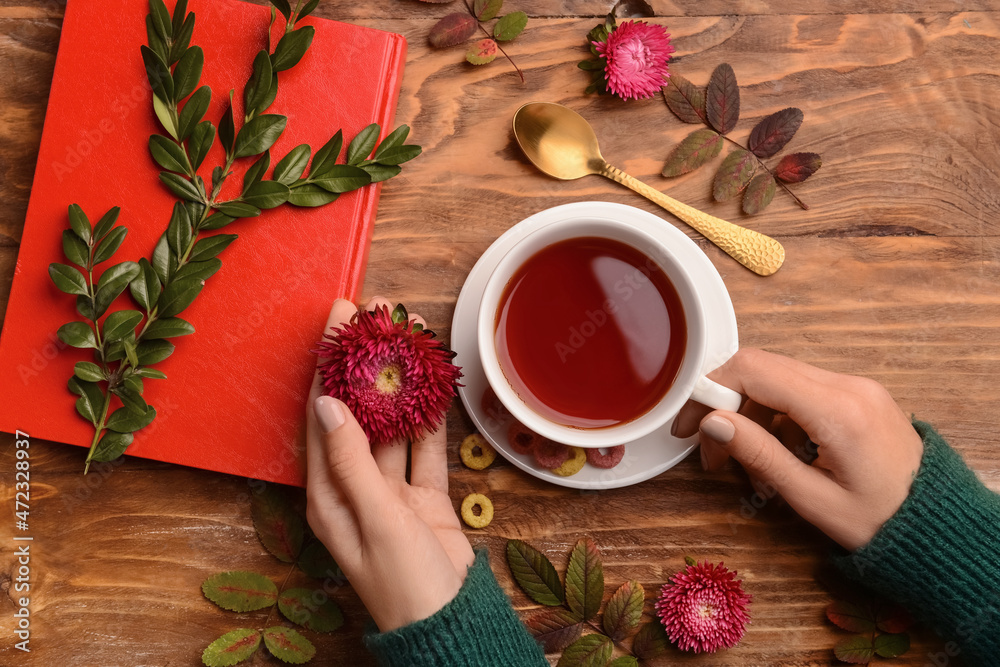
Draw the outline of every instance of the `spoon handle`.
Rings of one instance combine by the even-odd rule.
[[[784,247],[778,241],[768,236],[715,217],[680,202],[658,191],[604,161],[600,169],[600,174],[629,188],[659,205],[686,223],[744,266],[761,276],[773,275],[781,266],[785,257]]]

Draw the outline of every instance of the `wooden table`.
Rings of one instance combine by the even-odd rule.
[[[614,5],[608,0],[508,2],[508,9],[525,9],[532,16],[527,31],[508,47],[527,77],[523,84],[505,60],[478,69],[463,62],[464,48],[431,50],[426,43],[429,26],[457,7],[401,0],[367,3],[327,0],[316,14],[403,33],[410,45],[397,121],[409,123],[425,154],[384,188],[364,293],[402,299],[445,336],[462,282],[478,256],[509,226],[543,208],[587,199],[621,202],[661,214],[655,206],[599,177],[564,183],[541,176],[523,159],[508,129],[513,110],[530,99],[569,104],[592,121],[610,161],[683,201],[777,237],[787,248],[786,264],[775,277],[758,278],[697,237],[724,279],[734,299],[742,344],[781,352],[835,371],[871,376],[886,385],[905,411],[936,424],[992,489],[1000,490],[997,383],[1000,372],[1000,197],[998,193],[1000,110],[1000,2],[972,0],[961,13],[952,1],[818,0],[654,0],[655,22],[668,25],[678,52],[673,70],[702,85],[719,62],[731,62],[742,85],[742,119],[733,136],[744,140],[757,119],[786,106],[800,106],[806,119],[788,150],[820,152],[824,167],[795,191],[812,206],[804,212],[780,191],[766,213],[747,219],[735,203],[717,204],[710,199],[710,167],[669,182],[659,175],[666,155],[692,128],[673,118],[660,98],[636,102],[582,95],[589,79],[574,65],[586,55],[582,38]],[[230,628],[261,623],[260,615],[221,612],[202,597],[198,586],[208,575],[227,569],[255,569],[280,581],[288,571],[262,550],[250,522],[247,480],[131,458],[96,475],[80,476],[83,452],[73,447],[35,442],[33,456],[32,654],[12,649],[12,518],[1,520],[0,663],[7,665],[198,665],[202,648]],[[840,633],[824,619],[831,595],[822,575],[830,541],[774,502],[748,519],[739,512],[753,491],[740,469],[706,475],[694,456],[651,481],[626,489],[584,493],[544,484],[500,461],[484,473],[463,468],[456,445],[473,427],[458,407],[450,414],[452,496],[456,506],[469,491],[488,492],[498,513],[488,530],[468,532],[473,544],[490,546],[495,571],[521,610],[533,606],[512,584],[502,554],[506,538],[519,537],[544,550],[562,571],[569,549],[581,536],[591,536],[602,549],[609,592],[631,577],[645,584],[648,598],[691,555],[736,567],[753,596],[753,623],[739,647],[712,656],[670,653],[662,664],[741,665],[827,665]],[[0,0],[0,312],[10,289],[60,30],[61,2]],[[322,664],[369,664],[360,642],[365,614],[349,587],[334,593],[349,619],[341,632],[316,638]],[[928,631],[915,631],[912,651],[891,664],[922,665],[944,645]],[[6,508],[13,506],[13,442],[4,433],[0,471]],[[279,664],[263,654],[256,664]]]

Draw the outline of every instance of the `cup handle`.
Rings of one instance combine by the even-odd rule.
[[[735,412],[740,408],[743,398],[739,393],[702,376],[696,382],[691,398],[696,401],[712,408]]]

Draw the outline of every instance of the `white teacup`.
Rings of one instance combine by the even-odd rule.
[[[588,448],[608,447],[635,441],[666,425],[690,398],[713,408],[735,411],[739,408],[742,398],[739,394],[708,379],[702,373],[705,364],[708,337],[705,322],[705,299],[711,296],[701,293],[691,278],[691,248],[673,248],[667,234],[658,238],[624,220],[585,215],[556,221],[522,238],[504,255],[487,281],[478,314],[477,333],[480,357],[487,380],[499,399],[517,420],[530,429],[556,442]],[[680,367],[671,386],[653,407],[633,420],[601,428],[577,428],[558,423],[539,414],[519,396],[505,376],[497,353],[495,332],[497,309],[510,279],[527,260],[544,248],[563,240],[583,237],[607,238],[634,247],[661,268],[676,290],[681,302],[687,327],[686,345]]]

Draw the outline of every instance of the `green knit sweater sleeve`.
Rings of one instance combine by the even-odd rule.
[[[515,614],[510,601],[495,579],[485,550],[479,550],[457,597],[431,617],[389,632],[367,634],[364,639],[366,645],[375,655],[380,665],[389,667],[547,667],[548,663],[542,651]]]
[[[837,564],[847,575],[902,605],[952,643],[961,654],[965,665],[996,665],[1000,657],[1000,496],[988,490],[963,461],[927,423],[913,422],[923,440],[924,454],[909,495],[897,513],[885,523],[869,544],[849,555],[836,558]]]

